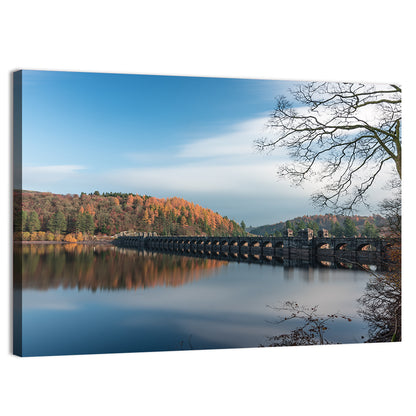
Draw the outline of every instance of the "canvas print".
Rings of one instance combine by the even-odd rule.
[[[14,141],[13,228],[13,345],[16,356],[34,356],[296,346],[401,341],[401,86],[395,83],[323,82],[23,70],[13,73],[13,137]]]

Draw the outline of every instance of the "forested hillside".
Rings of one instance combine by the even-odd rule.
[[[257,235],[272,235],[281,236],[287,228],[292,229],[296,235],[299,230],[306,228],[310,228],[314,230],[315,236],[319,229],[326,229],[334,236],[359,236],[376,237],[382,234],[385,223],[385,219],[381,216],[376,214],[371,216],[348,216],[340,215],[326,214],[324,215],[318,215],[297,217],[287,221],[274,224],[246,228],[251,233]]]
[[[144,195],[136,195],[124,193],[107,193],[101,194],[97,191],[92,194],[81,193],[81,195],[73,194],[62,195],[43,192],[24,191],[21,193],[15,192],[14,207],[15,212],[14,221],[14,232],[20,232],[32,234],[37,233],[52,240],[51,235],[98,235],[113,235],[121,231],[151,231],[163,235],[245,235],[243,229],[234,221],[220,215],[209,209],[177,197],[162,199]],[[33,238],[22,239],[40,239],[38,234]]]

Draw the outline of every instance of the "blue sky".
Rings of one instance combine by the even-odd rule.
[[[253,140],[267,133],[265,125],[276,96],[287,93],[293,82],[261,80],[84,73],[69,72],[23,71],[23,189],[60,193],[101,192],[117,191],[151,195],[160,198],[178,196],[212,209],[239,222],[243,220],[249,225],[260,225],[284,220],[298,215],[318,213],[310,204],[309,195],[313,189],[310,183],[303,189],[290,187],[289,183],[277,181],[276,167],[288,157],[280,150],[268,155],[256,153]]]

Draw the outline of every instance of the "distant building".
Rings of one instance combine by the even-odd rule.
[[[313,238],[314,234],[313,229],[307,228],[299,231],[299,237],[303,239],[311,240]]]
[[[287,229],[286,230],[284,234],[285,237],[293,237],[293,230],[289,228]]]
[[[326,229],[322,229],[318,231],[318,237],[323,238],[328,238],[329,236],[329,231]]]

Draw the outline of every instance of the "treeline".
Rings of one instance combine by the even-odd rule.
[[[303,229],[308,228],[313,229],[315,237],[320,229],[327,229],[332,236],[339,237],[343,236],[348,237],[360,236],[372,238],[376,238],[383,234],[383,229],[386,225],[386,221],[382,216],[375,214],[371,216],[346,216],[340,215],[326,214],[324,215],[319,215],[298,217],[284,222],[280,222],[275,224],[256,227],[248,227],[247,229],[251,234],[268,236],[271,235],[279,237],[283,235],[288,228],[293,230],[295,237]]]
[[[121,231],[136,231],[155,232],[161,235],[242,235],[246,234],[239,224],[211,210],[177,197],[162,199],[144,195],[121,193],[107,193],[101,194],[97,191],[89,194],[84,193],[63,195],[41,192],[29,191],[15,192],[14,199],[14,221],[13,230],[24,240],[39,240],[39,234],[47,240],[71,238],[75,241],[88,238],[95,235],[113,235]]]

